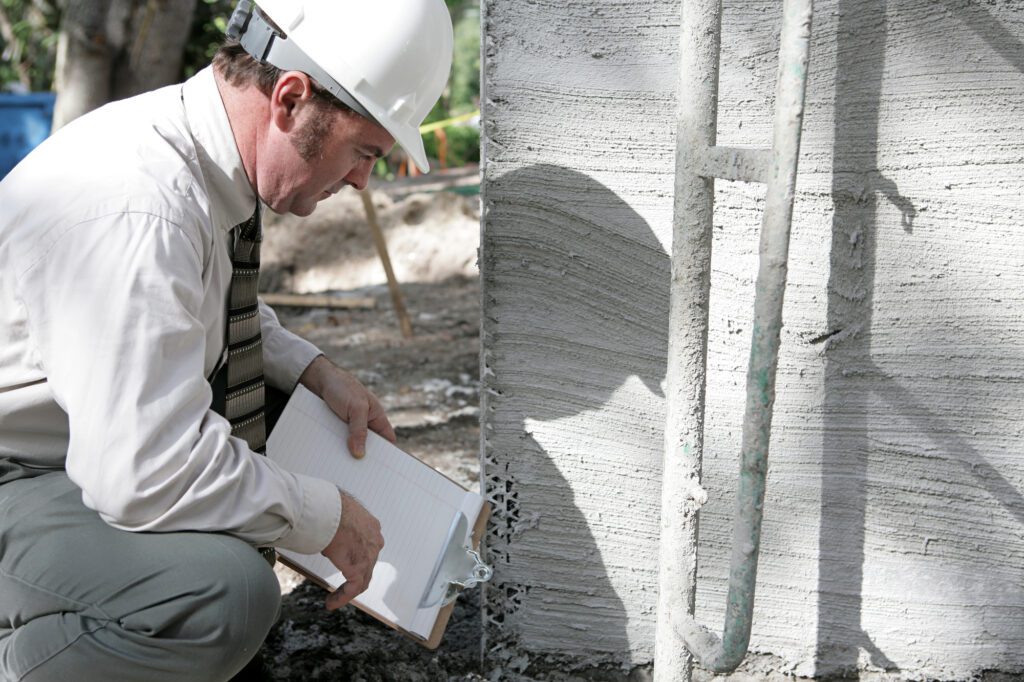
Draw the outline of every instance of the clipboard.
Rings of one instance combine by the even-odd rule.
[[[356,460],[347,450],[348,427],[318,398],[301,386],[297,388],[268,440],[267,455],[271,463],[295,474],[318,477],[331,481],[360,501],[380,521],[385,543],[368,589],[351,603],[372,617],[431,650],[439,646],[460,590],[490,579],[492,572],[477,553],[492,507],[478,494],[466,489],[412,455],[402,451],[373,432],[368,435],[366,457]],[[325,557],[278,550],[281,562],[330,592],[345,579]]]
[[[455,606],[455,599],[450,600],[440,611],[428,638],[425,639],[403,628],[398,624],[360,603],[357,598],[352,601],[352,605],[383,624],[395,630],[409,639],[430,650],[436,649],[440,644]],[[277,558],[280,562],[329,592],[334,589],[318,575],[307,571],[301,564],[290,559],[280,551]],[[475,552],[479,551],[480,543],[491,513],[491,504],[485,503],[472,530],[472,544]],[[459,581],[459,576],[438,575],[434,584],[439,587],[457,583],[454,587],[457,591],[474,586]],[[492,575],[492,569],[487,567],[486,578],[477,582],[486,582]]]

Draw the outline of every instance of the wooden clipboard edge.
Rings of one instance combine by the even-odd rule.
[[[451,615],[455,606],[455,600],[439,612],[430,636],[425,643],[416,637],[416,641],[428,649],[433,650],[439,646]],[[471,537],[473,547],[479,551],[483,535],[492,511],[490,503],[485,500],[478,515]]]
[[[429,650],[435,650],[440,644],[455,605],[455,601],[440,610],[429,638],[425,640],[421,637],[408,631],[374,611],[354,602],[353,606],[378,621]],[[484,501],[473,529],[472,542],[474,547],[479,550],[484,532],[491,514],[492,508],[490,502]],[[334,592],[333,588],[318,576],[293,562],[284,555],[278,554],[278,561],[328,592]]]

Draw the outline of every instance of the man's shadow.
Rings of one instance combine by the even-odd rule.
[[[586,175],[553,165],[535,165],[490,178],[485,195],[481,270],[483,274],[482,487],[494,510],[486,540],[486,554],[496,573],[486,590],[485,657],[488,666],[519,672],[539,656],[576,665],[625,669],[651,660],[656,601],[658,521],[655,501],[659,500],[664,410],[661,385],[666,369],[670,264],[664,248],[645,220],[611,190]]]

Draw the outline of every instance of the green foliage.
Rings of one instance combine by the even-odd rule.
[[[183,63],[183,78],[190,77],[210,63],[216,51],[222,42],[227,23],[236,3],[232,0],[198,0],[190,38],[186,45]]]
[[[449,114],[454,115],[468,112],[478,108],[480,87],[480,25],[479,8],[467,8],[454,28],[454,50],[452,72],[449,88]]]
[[[0,89],[7,89],[13,84],[19,84],[23,88],[33,91],[51,90],[53,79],[60,12],[56,5],[46,0],[0,0],[0,73]]]
[[[447,0],[454,24],[454,50],[451,76],[447,90],[425,119],[425,123],[436,122],[473,111],[479,107],[480,75],[480,27],[479,4],[477,0]],[[473,127],[463,125],[446,128],[448,141],[447,162],[449,166],[455,167],[479,161],[479,130]],[[439,142],[436,135],[428,134],[423,141],[429,157],[438,158]]]
[[[479,161],[480,150],[479,143],[479,130],[473,126],[459,125],[446,128],[445,132],[447,139],[447,153],[446,162],[449,167],[458,167]],[[439,141],[436,134],[427,134],[424,139],[424,144],[428,157],[439,159]]]

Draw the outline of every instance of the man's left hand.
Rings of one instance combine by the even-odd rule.
[[[319,397],[344,421],[349,425],[348,447],[353,456],[360,458],[364,456],[368,428],[393,443],[396,441],[395,433],[378,399],[352,374],[338,367],[321,354],[308,366],[300,377],[299,382]]]

